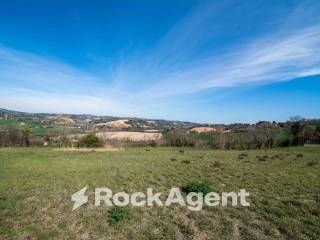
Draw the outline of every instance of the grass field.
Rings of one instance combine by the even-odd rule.
[[[5,129],[9,127],[23,128],[28,127],[32,129],[32,136],[43,136],[47,134],[49,135],[56,136],[60,135],[63,133],[64,129],[63,127],[55,126],[46,127],[42,126],[39,122],[31,119],[10,119],[6,120],[4,119],[0,119],[0,130]],[[68,134],[76,134],[82,132],[82,130],[78,128],[72,127],[73,128],[70,127],[66,128]]]
[[[235,151],[185,149],[181,151],[176,148],[132,148],[116,151],[58,151],[54,149],[36,148],[0,148],[0,239],[211,239],[320,239],[320,146],[304,146],[306,147],[286,148],[269,150]],[[252,204],[248,207],[206,207],[197,213],[176,205],[169,207],[131,207],[128,215],[124,220],[112,225],[108,220],[108,209],[104,207],[96,208],[93,204],[92,195],[89,196],[89,203],[72,212],[71,195],[88,184],[88,190],[92,193],[95,187],[110,187],[114,192],[123,191],[131,193],[137,191],[145,192],[147,187],[152,187],[159,192],[167,193],[170,187],[183,187],[189,180],[199,180],[205,182],[216,192],[238,191],[242,187],[251,193],[249,199]],[[240,153],[246,153],[239,157]]]
[[[16,125],[20,124],[19,123],[17,120],[13,119],[6,120],[4,119],[0,119],[0,127],[6,127]]]

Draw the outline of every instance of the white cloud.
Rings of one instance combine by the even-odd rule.
[[[5,83],[5,82],[22,87],[27,87],[40,89],[51,92],[59,91],[63,88],[65,92],[68,89],[74,91],[86,89],[88,82],[95,86],[99,80],[95,77],[87,73],[62,62],[57,59],[45,57],[30,53],[7,48],[0,45],[0,69],[1,77],[0,81]]]
[[[48,58],[0,46],[0,107],[25,111],[38,112],[57,112],[78,113],[115,114],[126,115],[126,113],[130,114],[130,108],[126,104],[122,97],[123,93],[118,92],[107,85],[101,85],[101,79],[87,73],[62,62],[56,59]]]
[[[103,98],[84,94],[80,95],[70,94],[62,94],[43,92],[35,91],[27,89],[9,89],[11,90],[2,91],[0,98],[1,107],[23,111],[38,112],[68,113],[78,114],[87,113],[101,115],[110,115],[127,116],[132,114],[129,107],[118,101],[105,97]]]
[[[219,56],[215,56],[211,59],[207,59],[186,68],[181,68],[169,74],[150,90],[148,94],[151,96],[162,96],[188,93],[192,93],[211,88],[224,87],[230,87],[260,83],[266,83],[289,80],[297,78],[315,75],[319,75],[320,59],[320,25],[311,27],[281,35],[275,34],[266,38],[258,39],[253,42],[237,47],[232,53],[228,52]]]

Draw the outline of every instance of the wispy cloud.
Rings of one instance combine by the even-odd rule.
[[[316,25],[311,27],[269,36],[264,36],[255,40],[232,49],[220,55],[205,59],[201,59],[191,66],[183,67],[169,73],[156,84],[149,92],[150,96],[164,96],[178,94],[192,93],[211,88],[226,87],[232,87],[251,84],[264,83],[268,83],[278,81],[284,81],[307,76],[318,75],[320,66],[320,26]]]
[[[236,43],[223,45],[221,49],[217,50],[214,45],[215,38],[220,38],[219,34],[223,34],[220,21],[226,20],[220,15],[226,8],[230,7],[230,2],[218,5],[204,5],[195,9],[165,35],[153,49],[146,53],[141,53],[134,56],[129,56],[127,60],[121,63],[121,67],[117,69],[115,79],[120,79],[123,87],[127,82],[136,85],[141,97],[148,99],[158,98],[183,94],[195,93],[212,88],[233,87],[256,84],[264,84],[295,79],[319,74],[320,62],[320,25],[314,16],[315,12],[304,6],[298,6],[292,11],[283,16],[283,21],[275,26],[258,35],[252,35],[248,34],[247,38]],[[213,46],[209,48],[205,45],[213,41]]]
[[[116,114],[124,115],[131,112],[124,102],[119,101],[121,94],[107,85],[101,85],[101,79],[71,66],[58,60],[12,49],[0,46],[0,80],[1,84],[0,95],[0,103],[1,107],[38,112],[55,112],[84,113],[107,114]]]
[[[27,86],[34,88],[50,91],[58,91],[61,89],[65,90],[69,89],[74,91],[85,87],[90,82],[94,84],[98,83],[98,79],[82,71],[64,63],[60,60],[48,57],[44,57],[39,55],[7,48],[0,45],[0,61],[1,81],[22,87]]]
[[[38,91],[27,89],[9,89],[5,91],[1,90],[0,103],[1,107],[23,111],[38,112],[68,113],[80,114],[85,113],[100,115],[134,116],[134,112],[132,112],[129,106],[126,106],[124,102],[119,101],[105,97],[90,95],[85,93],[81,94],[75,94],[57,93]]]

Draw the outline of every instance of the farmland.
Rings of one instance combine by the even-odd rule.
[[[320,178],[320,147],[315,145],[307,145],[298,147],[238,151],[188,148],[168,148],[164,147],[150,148],[126,148],[115,151],[104,150],[66,151],[53,148],[0,148],[0,239],[318,239],[320,232],[319,218],[320,214],[319,200]],[[166,193],[173,187],[183,187],[190,179],[204,182],[217,192],[238,191],[241,187],[250,192],[250,207],[206,207],[200,211],[193,212],[177,205],[166,207],[129,207],[129,214],[122,220],[114,224],[110,222],[108,215],[110,208],[93,206],[93,191],[95,187],[110,187],[114,192],[123,191],[130,193],[137,191],[145,192],[148,187],[152,187],[155,191]],[[88,185],[89,203],[72,212],[71,194]]]

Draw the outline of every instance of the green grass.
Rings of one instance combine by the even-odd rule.
[[[32,135],[35,136],[44,136],[45,134],[54,135],[52,136],[57,136],[62,134],[64,129],[61,127],[36,127],[32,128]],[[81,131],[81,129],[75,128],[67,128],[68,134],[73,134],[80,133]]]
[[[185,148],[182,155],[177,148],[149,148],[149,152],[142,148],[129,148],[123,151],[112,151],[72,152],[41,148],[0,148],[0,239],[211,239],[318,239],[320,235],[320,173],[320,146],[306,146],[302,147],[252,151],[226,151]],[[250,207],[206,207],[197,213],[175,205],[168,207],[130,207],[130,217],[121,213],[121,220],[114,224],[110,222],[110,208],[104,207],[95,208],[93,204],[93,196],[94,187],[110,187],[114,192],[123,191],[131,193],[137,191],[146,192],[146,187],[153,187],[155,191],[166,193],[172,187],[184,187],[191,179],[206,183],[213,191],[220,192],[238,191],[241,187],[250,192]],[[70,195],[88,185],[89,203],[72,212],[73,203]],[[261,161],[256,156],[267,156],[266,161]],[[243,152],[242,156],[242,160],[237,158]],[[188,160],[188,165],[182,162]],[[303,157],[296,156],[303,153]]]
[[[40,125],[39,122],[32,119],[10,119],[4,120],[6,119],[0,119],[0,127],[16,126],[17,127],[25,126],[32,127],[30,128],[36,127]]]
[[[0,127],[14,126],[19,124],[19,123],[18,121],[14,119],[10,119],[6,120],[4,119],[0,119]]]
[[[4,119],[0,119],[0,129],[4,129],[8,127],[16,127],[20,129],[24,128],[25,127],[30,127],[32,130],[32,136],[36,136],[40,137],[45,135],[47,134],[55,136],[61,135],[62,134],[64,129],[63,127],[59,127],[51,126],[50,127],[42,126],[38,121],[31,119],[10,119],[6,120]],[[74,134],[79,133],[83,130],[76,128],[67,128],[67,130],[69,134]]]

